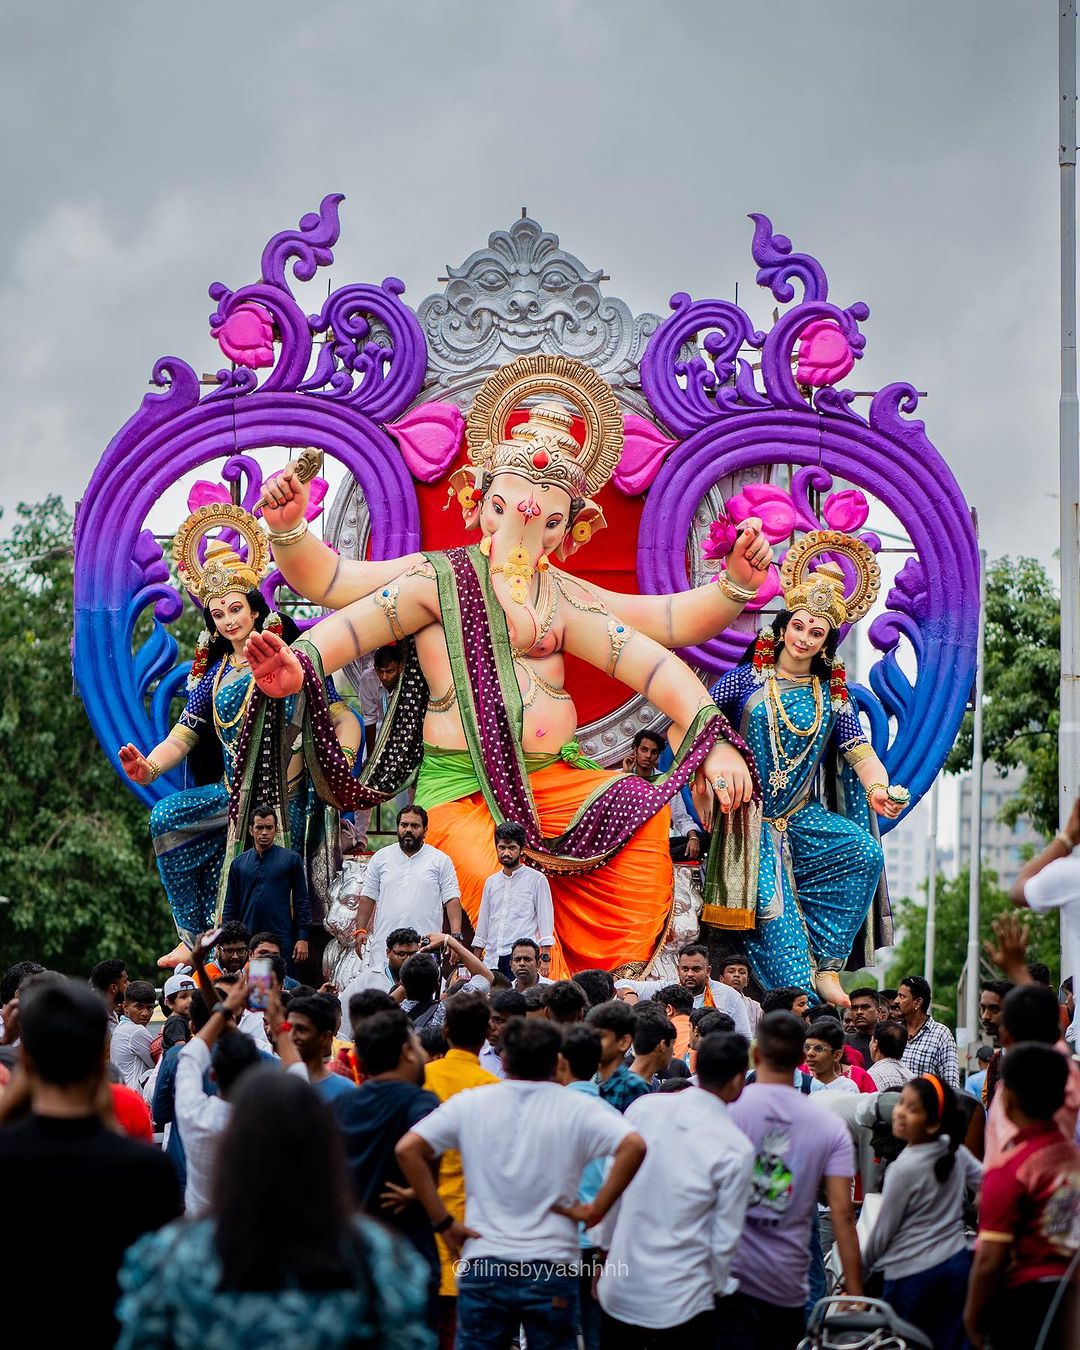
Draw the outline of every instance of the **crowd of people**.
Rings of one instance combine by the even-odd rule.
[[[470,942],[448,859],[426,843],[424,811],[402,807],[397,841],[376,854],[356,899],[358,973],[347,987],[306,983],[310,916],[291,896],[298,873],[273,842],[272,812],[256,812],[252,848],[230,882],[230,916],[161,987],[129,977],[123,958],[99,962],[85,985],[25,961],[8,968],[0,984],[0,1190],[9,1220],[7,1286],[16,1300],[57,1268],[57,1296],[36,1300],[39,1329],[55,1338],[129,1347],[289,1344],[551,1350],[712,1345],[740,1350],[795,1350],[814,1302],[831,1290],[884,1301],[935,1348],[1080,1345],[1071,1297],[1080,1246],[1080,1074],[1065,1038],[1072,1008],[1050,988],[1047,969],[1026,963],[1026,932],[1013,916],[997,921],[990,955],[1003,972],[980,992],[984,1050],[965,1076],[952,1032],[932,1015],[932,989],[916,974],[892,989],[854,988],[848,1009],[817,1002],[804,988],[754,989],[745,956],[683,944],[671,982],[618,978],[601,968],[552,979],[554,928],[546,880],[522,864],[523,831],[509,823],[495,830],[500,871],[492,877]]]

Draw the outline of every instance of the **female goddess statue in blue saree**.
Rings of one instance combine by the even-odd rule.
[[[831,531],[814,531],[789,551],[783,567],[784,609],[757,638],[750,658],[719,679],[710,693],[752,751],[762,785],[760,840],[717,839],[711,852],[702,920],[721,927],[746,929],[746,951],[754,975],[763,988],[802,987],[835,1005],[849,1004],[838,979],[876,897],[878,926],[870,931],[871,947],[891,942],[876,816],[898,817],[910,799],[906,789],[889,785],[887,772],[865,736],[847,691],[843,663],[836,653],[841,626],[866,614],[877,593],[880,573],[872,554],[860,540]],[[754,904],[723,890],[724,850],[758,845],[760,858],[758,892]],[[846,599],[844,572],[833,560],[808,573],[808,560],[823,552],[844,555],[857,573],[856,591]]]
[[[226,861],[229,804],[239,743],[255,687],[242,648],[252,631],[273,631],[289,642],[300,636],[293,620],[272,613],[257,585],[267,570],[269,551],[258,523],[239,507],[215,504],[192,514],[178,532],[173,550],[185,585],[203,606],[205,624],[188,679],[186,706],[168,736],[145,756],[130,743],[119,750],[122,765],[131,780],[144,785],[186,761],[191,785],[160,800],[151,810],[150,829],[159,868],[181,944],[157,964],[177,965],[196,936],[214,925]],[[298,754],[290,754],[284,782],[268,787],[269,804],[277,808],[280,844],[300,852],[307,862],[313,899],[325,893],[336,869],[336,824],[315,791]],[[360,724],[327,680],[326,691],[337,740],[351,762],[355,760],[361,734]],[[195,547],[208,528],[223,526],[240,533],[247,543],[247,558],[242,558],[222,539],[210,541],[201,565]],[[296,698],[286,703],[284,721],[290,751],[296,734],[291,734]]]

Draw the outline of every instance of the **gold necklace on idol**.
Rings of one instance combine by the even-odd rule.
[[[215,728],[219,734],[219,740],[222,739],[220,733],[231,729],[240,723],[246,715],[251,701],[255,685],[254,679],[249,677],[249,684],[236,715],[230,720],[226,721],[221,718],[216,700],[223,676],[231,661],[222,661],[214,681],[212,696],[213,717]]]
[[[766,715],[774,766],[769,775],[769,785],[774,791],[785,789],[814,747],[825,714],[820,681],[816,676],[811,677],[815,706],[815,716],[812,725],[806,729],[800,728],[791,720],[784,707],[774,672],[769,678],[766,687]],[[808,743],[797,756],[789,756],[783,746],[779,728],[780,720],[788,730],[801,739],[806,739]]]

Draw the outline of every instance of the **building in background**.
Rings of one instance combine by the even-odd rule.
[[[929,859],[930,797],[928,792],[901,821],[897,826],[882,838],[887,882],[894,911],[898,901],[908,898],[924,904]],[[944,813],[939,799],[939,822],[937,852],[937,868],[939,875],[950,877],[955,875],[954,851],[943,842],[942,817]]]
[[[1027,855],[1028,844],[1038,850],[1045,842],[1026,816],[1021,816],[1013,826],[1006,825],[999,818],[1003,807],[1016,793],[1024,777],[1023,769],[1015,768],[1003,773],[992,764],[986,762],[984,766],[981,819],[982,841],[981,852],[983,869],[996,872],[999,887],[1007,890],[1016,879]],[[962,865],[967,862],[970,854],[972,828],[972,781],[969,773],[960,777],[957,837],[957,855]]]

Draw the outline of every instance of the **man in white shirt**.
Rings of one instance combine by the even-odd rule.
[[[689,943],[679,949],[677,969],[677,982],[690,991],[694,999],[694,1007],[710,1006],[731,1016],[737,1033],[751,1040],[751,1030],[745,1003],[738,991],[722,982],[710,978],[708,949],[703,944]],[[665,985],[665,981],[618,980],[615,988],[629,988],[638,993],[640,1000],[649,999]]]
[[[567,1091],[554,1082],[561,1042],[560,1030],[547,1019],[512,1019],[503,1034],[507,1079],[502,1083],[455,1095],[410,1130],[396,1147],[397,1158],[408,1184],[455,1259],[463,1254],[468,1266],[458,1274],[457,1346],[462,1350],[509,1343],[523,1325],[529,1342],[551,1346],[576,1345],[578,1289],[575,1267],[579,1254],[579,1221],[593,1228],[623,1192],[645,1157],[645,1144],[616,1111],[594,1097]],[[431,1162],[450,1148],[461,1152],[466,1191],[465,1222],[455,1221],[437,1192]],[[585,1164],[612,1154],[611,1167],[591,1206],[576,1201]]]
[[[524,827],[514,822],[501,822],[494,830],[494,843],[502,869],[485,880],[472,947],[479,956],[485,957],[489,968],[498,968],[511,979],[510,957],[513,946],[519,938],[528,937],[539,943],[542,965],[548,967],[554,938],[554,915],[550,886],[544,874],[523,864],[522,855],[526,842]]]
[[[200,1217],[208,1212],[211,1200],[213,1171],[219,1139],[231,1115],[230,1096],[238,1080],[251,1069],[265,1062],[254,1041],[234,1028],[235,1019],[246,1010],[248,987],[246,976],[241,976],[223,1002],[217,1004],[204,1028],[182,1049],[177,1061],[174,1120],[184,1146],[187,1169],[185,1208],[188,1218]],[[277,1034],[276,1047],[281,1063],[307,1081],[307,1072],[287,1029]],[[279,1027],[285,1021],[279,996],[271,994],[270,1013],[272,1026]],[[204,1076],[211,1067],[221,1096],[211,1096],[204,1090]]]
[[[155,1007],[155,990],[147,981],[132,981],[126,987],[123,1006],[123,1018],[115,1028],[110,1043],[110,1058],[125,1085],[140,1093],[155,1068],[151,1051],[152,1038],[148,1029]]]
[[[387,938],[394,931],[408,926],[421,934],[442,931],[444,911],[453,937],[461,941],[462,916],[460,889],[452,862],[446,854],[424,842],[428,821],[427,813],[421,806],[402,806],[397,819],[397,843],[376,852],[370,862],[357,906],[357,952],[363,951],[365,968],[381,970],[386,962]]]
[[[1057,833],[1047,848],[1024,865],[1009,892],[1013,903],[1041,914],[1056,909],[1060,911],[1063,956],[1061,978],[1080,976],[1080,859],[1074,851],[1080,843],[1080,798],[1074,803],[1066,827]],[[1074,1008],[1069,1039],[1074,1046],[1078,1045],[1077,1032],[1080,1027],[1080,1018]]]
[[[645,1139],[647,1151],[644,1163],[620,1200],[597,1294],[604,1313],[604,1340],[632,1350],[653,1345],[657,1331],[664,1331],[664,1344],[709,1345],[716,1343],[714,1300],[736,1290],[730,1271],[750,1195],[754,1147],[728,1116],[727,1104],[740,1096],[749,1061],[744,1042],[718,1032],[703,1037],[697,1058],[698,1086],[675,1095],[655,1094],[641,1097],[627,1108],[623,1119]]]

